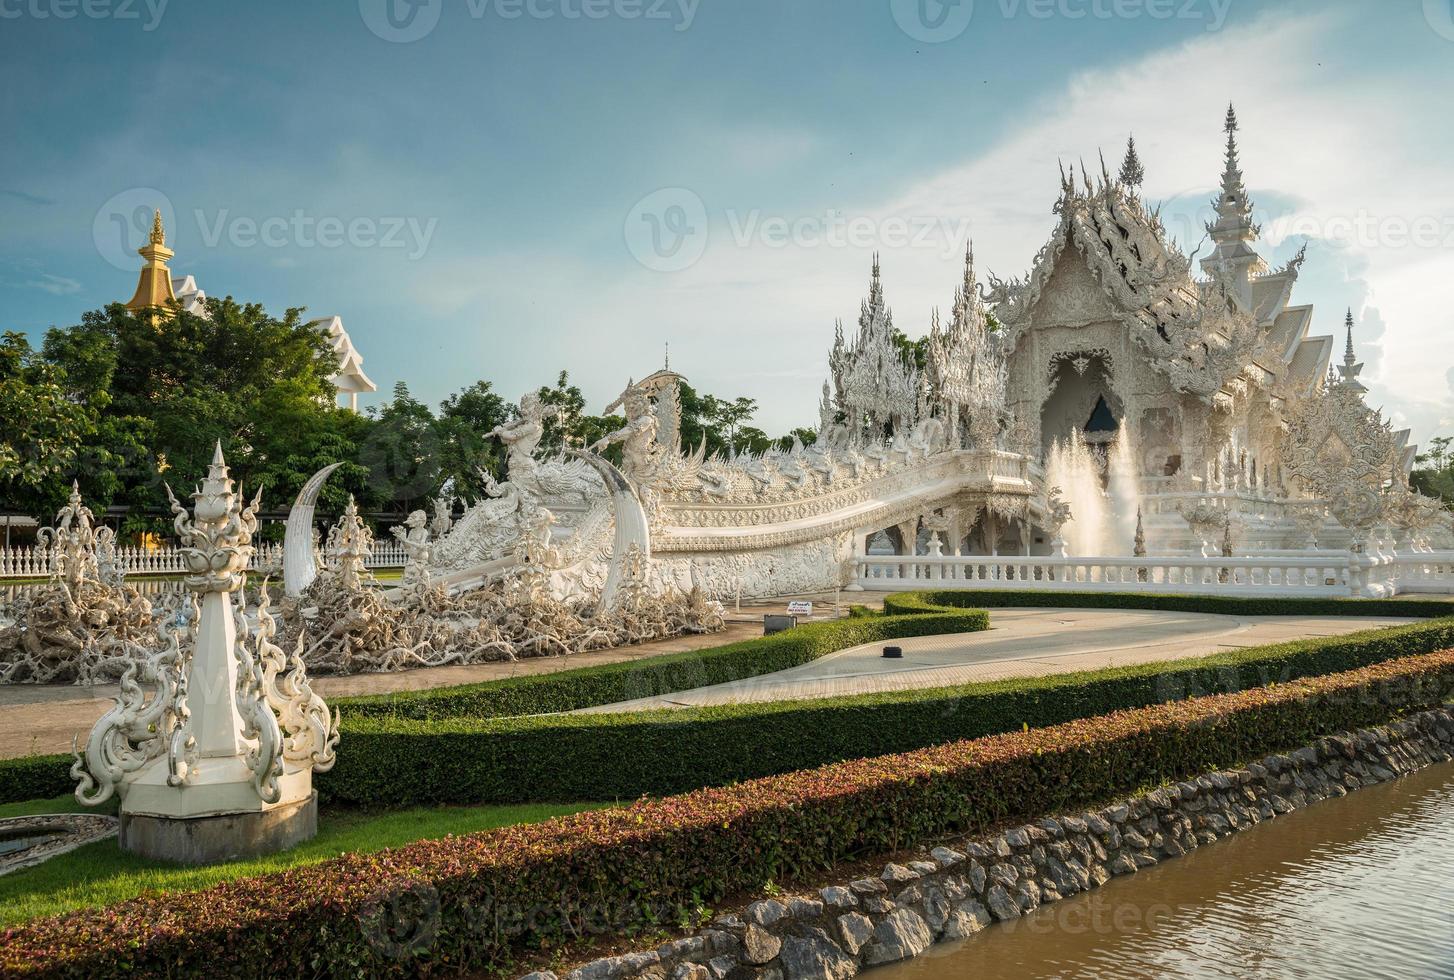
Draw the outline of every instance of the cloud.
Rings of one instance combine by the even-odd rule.
[[[39,278],[30,281],[27,285],[58,296],[75,295],[81,291],[82,285],[76,280],[47,273],[41,273]]]
[[[885,291],[899,327],[914,336],[926,332],[933,307],[947,308],[959,276],[960,232],[973,235],[981,273],[1018,274],[1027,268],[1055,222],[1050,210],[1058,190],[1057,160],[1097,167],[1100,147],[1114,171],[1127,135],[1134,131],[1147,174],[1147,198],[1172,202],[1166,221],[1185,247],[1195,247],[1222,168],[1222,122],[1228,100],[1238,103],[1242,168],[1266,229],[1259,249],[1273,263],[1285,260],[1303,240],[1313,243],[1294,302],[1316,304],[1313,333],[1340,334],[1346,305],[1361,317],[1355,338],[1366,361],[1372,401],[1416,426],[1415,436],[1425,439],[1454,415],[1454,404],[1440,366],[1454,361],[1454,313],[1445,284],[1454,279],[1454,252],[1433,236],[1415,240],[1410,231],[1454,213],[1454,192],[1436,154],[1406,154],[1428,137],[1419,115],[1401,110],[1395,68],[1351,65],[1332,77],[1317,66],[1328,49],[1356,43],[1356,25],[1347,10],[1269,16],[1108,69],[1080,72],[1058,94],[1019,113],[1026,122],[980,154],[872,201],[846,202],[844,212],[878,230],[862,245],[774,245],[758,237],[736,242],[727,228],[733,215],[711,212],[712,238],[701,260],[685,271],[666,275],[636,268],[603,283],[587,302],[559,298],[562,321],[580,318],[614,341],[592,347],[591,373],[639,374],[662,336],[672,338],[673,359],[701,389],[756,396],[763,406],[759,424],[775,432],[813,419],[819,386],[783,384],[783,371],[822,378],[835,317],[852,322],[865,289],[870,252],[883,252]],[[895,245],[882,233],[893,220],[938,224],[921,242]],[[505,289],[541,289],[539,274],[525,269]],[[790,222],[823,217],[804,212],[776,215]]]
[[[0,188],[0,195],[13,198],[28,203],[43,206],[51,206],[57,203],[54,200],[36,195],[23,191],[7,188]]]

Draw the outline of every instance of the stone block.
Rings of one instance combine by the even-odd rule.
[[[280,852],[315,837],[317,830],[317,797],[315,793],[296,803],[265,810],[242,813],[183,818],[120,813],[118,839],[122,849],[146,858],[190,865],[201,865],[253,858]]]

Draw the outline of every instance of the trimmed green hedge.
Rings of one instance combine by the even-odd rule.
[[[7,759],[0,759],[0,803],[8,803],[39,799],[47,799],[68,794],[76,788],[76,781],[69,776],[73,758],[64,754],[39,755]]]
[[[873,615],[834,621],[805,624],[785,632],[698,651],[669,654],[618,663],[453,687],[330,700],[350,721],[375,717],[403,719],[484,718],[546,714],[654,696],[781,671],[863,643],[942,633],[968,633],[989,629],[989,614],[979,610],[943,610],[931,615],[918,613],[895,616]],[[68,754],[0,759],[0,804],[52,797],[71,792],[76,785],[69,772],[74,759]]]
[[[890,595],[885,614],[810,624],[774,636],[642,660],[430,691],[339,700],[345,748],[334,771],[316,777],[320,793],[333,802],[364,805],[553,802],[663,794],[1005,731],[1053,724],[1114,710],[1340,671],[1454,645],[1454,620],[1246,649],[1187,660],[1040,678],[832,699],[610,715],[526,717],[652,696],[772,673],[863,643],[924,635],[970,632],[988,628],[988,615],[976,605],[1144,608],[1250,615],[1432,616],[1454,613],[1444,602],[1178,596],[1146,594],[939,591]],[[69,755],[0,760],[0,803],[55,796],[72,790]]]
[[[1080,809],[1146,788],[1314,742],[1323,736],[1388,722],[1406,712],[1440,706],[1454,693],[1454,650],[1326,677],[1097,717],[1057,727],[953,743],[902,755],[857,760],[753,782],[465,836],[421,842],[373,854],[355,855],[179,894],[152,893],[106,908],[41,919],[0,933],[0,974],[19,977],[423,976],[505,970],[516,952],[592,932],[628,933],[678,920],[693,910],[772,881],[796,883],[819,869],[1005,823]]]
[[[1272,597],[1130,593],[988,590],[932,590],[891,594],[884,597],[884,612],[898,615],[952,612],[963,608],[980,607],[1002,608],[1009,607],[1112,609],[1136,609],[1238,615],[1361,616],[1403,618],[1435,618],[1454,615],[1454,603],[1427,599],[1362,599],[1314,597]]]
[[[1434,622],[1242,649],[1176,661],[934,689],[889,692],[821,700],[730,705],[646,712],[486,719],[343,718],[343,750],[334,768],[315,782],[328,799],[353,804],[556,802],[583,799],[621,799],[668,794],[818,766],[840,760],[900,752],[950,741],[1043,726],[1220,691],[1239,691],[1358,668],[1406,656],[1454,647],[1454,618]]]
[[[605,665],[431,690],[340,699],[337,704],[349,718],[384,717],[424,719],[457,717],[488,718],[553,713],[650,697],[769,674],[806,664],[829,654],[866,643],[932,634],[977,632],[991,628],[988,614],[983,610],[944,609],[900,615],[859,617],[807,624],[780,633],[702,650],[682,652]]]

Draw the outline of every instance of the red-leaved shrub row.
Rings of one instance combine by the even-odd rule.
[[[846,859],[899,849],[928,839],[1095,804],[1146,787],[1312,742],[1323,735],[1386,722],[1394,716],[1446,702],[1454,691],[1454,651],[1441,651],[1314,679],[1126,711],[1047,728],[948,744],[903,754],[854,761],[529,825],[409,845],[178,894],[145,896],[110,907],[41,920],[0,933],[0,968],[6,976],[369,976],[436,975],[486,966],[547,939],[674,920],[679,912],[770,881],[785,881]]]

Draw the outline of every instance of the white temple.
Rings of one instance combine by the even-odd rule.
[[[1101,587],[1387,596],[1440,576],[1425,558],[1434,544],[1454,543],[1445,509],[1407,487],[1415,446],[1365,403],[1348,313],[1344,361],[1330,371],[1335,339],[1312,333],[1314,309],[1292,299],[1305,252],[1275,270],[1262,259],[1238,156],[1236,116],[1228,107],[1225,159],[1207,253],[1194,268],[1140,194],[1142,168],[1132,145],[1118,174],[1062,173],[1051,235],[1023,277],[979,284],[970,250],[946,320],[932,315],[923,363],[917,365],[893,325],[877,256],[854,334],[837,324],[815,445],[759,455],[707,458],[700,447],[679,446],[678,376],[666,371],[622,394],[627,425],[601,442],[624,448],[619,486],[598,476],[604,460],[536,459],[546,408],[530,396],[501,437],[509,448],[509,478],[493,499],[475,503],[432,550],[434,579],[457,589],[509,576],[521,529],[552,526],[556,589],[579,594],[599,587],[627,546],[649,557],[650,573],[660,586],[700,584],[712,595],[778,595],[844,587],[904,588],[935,580],[987,587]],[[641,515],[623,544],[621,508]]]

